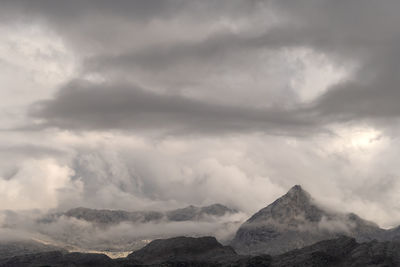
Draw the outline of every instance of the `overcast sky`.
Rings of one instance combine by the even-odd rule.
[[[394,0],[191,0],[79,0],[61,1],[1,0],[0,9],[0,209],[65,209],[78,206],[135,210],[149,208],[162,209],[219,202],[239,209],[249,214],[265,206],[296,184],[300,184],[323,204],[341,210],[354,212],[385,227],[400,224],[400,143],[399,139],[400,97],[399,83],[400,79],[400,1]]]

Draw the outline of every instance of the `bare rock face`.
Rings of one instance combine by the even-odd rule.
[[[375,224],[362,219],[354,214],[345,214],[328,211],[320,207],[313,199],[309,193],[304,190],[297,184],[283,196],[259,211],[250,218],[239,228],[231,245],[241,254],[256,254],[265,253],[274,255],[286,252],[290,250],[306,246],[322,240],[331,239],[344,234],[354,237],[359,241],[367,241],[375,238],[379,238],[384,231]]]

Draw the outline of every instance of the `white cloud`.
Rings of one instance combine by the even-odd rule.
[[[6,179],[0,179],[0,209],[18,210],[35,209],[49,209],[57,207],[62,197],[71,197],[63,194],[68,194],[72,189],[73,195],[81,190],[81,185],[79,181],[72,181],[73,170],[67,166],[61,166],[55,161],[51,159],[46,159],[36,160],[33,159],[22,162],[17,171],[13,176]]]

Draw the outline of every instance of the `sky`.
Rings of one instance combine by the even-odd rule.
[[[273,201],[296,184],[300,184],[322,204],[333,209],[356,213],[385,227],[400,225],[399,105],[400,29],[400,2],[396,0],[218,0],[113,0],[81,0],[59,1],[1,0],[0,8],[0,210],[64,210],[78,206],[127,210],[168,209],[190,205],[225,204],[249,215]]]

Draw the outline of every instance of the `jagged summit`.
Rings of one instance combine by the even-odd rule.
[[[318,207],[313,199],[309,193],[302,189],[301,185],[295,185],[284,195],[265,208],[262,209],[251,217],[247,222],[262,222],[266,220],[273,219],[276,223],[285,224],[298,225],[299,221],[304,221],[304,219],[312,221],[316,221],[320,220],[324,213],[321,208]]]
[[[300,192],[304,191],[302,187],[300,186],[302,185],[294,185],[288,192],[288,193],[291,192]]]
[[[283,202],[290,202],[290,204],[294,205],[299,204],[301,205],[306,204],[310,204],[310,205],[314,202],[315,202],[310,194],[306,191],[299,185],[295,185],[283,196],[276,201],[274,201],[278,203]]]
[[[312,198],[310,197],[312,196],[299,185],[295,185],[288,191],[286,195],[289,196],[296,196]]]
[[[307,203],[314,201],[313,200],[312,196],[299,185],[295,185],[283,196],[280,198],[289,199],[293,202],[296,203],[308,202]]]

